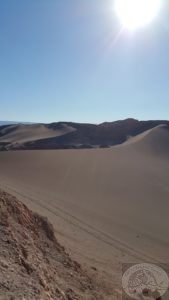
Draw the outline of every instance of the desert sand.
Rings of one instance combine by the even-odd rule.
[[[74,258],[78,258],[80,262],[97,267],[116,283],[120,280],[122,263],[143,262],[169,262],[169,236],[168,232],[169,224],[168,212],[169,204],[169,130],[163,126],[159,126],[127,141],[123,144],[109,149],[67,150],[21,151],[0,152],[0,186],[19,198],[30,208],[48,217],[53,224],[60,239]]]
[[[3,134],[0,138],[0,142],[12,143],[16,143],[21,144],[26,142],[38,140],[38,139],[42,139],[59,136],[70,132],[74,130],[74,129],[69,126],[63,124],[62,128],[55,130],[49,127],[44,124],[33,124],[29,125],[21,124],[15,124],[6,127],[0,132]]]

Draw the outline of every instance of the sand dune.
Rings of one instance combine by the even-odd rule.
[[[146,154],[154,155],[159,155],[163,156],[164,155],[169,158],[169,127],[165,125],[159,125],[159,126],[144,132],[141,134],[128,140],[128,141],[124,143],[124,146],[129,145],[130,145],[137,150],[145,153]]]
[[[51,128],[44,124],[33,124],[29,125],[21,124],[16,124],[18,125],[13,125],[7,126],[3,129],[1,131],[2,136],[0,138],[0,142],[17,143],[21,143],[42,139],[53,137],[60,136],[69,132],[73,131],[74,129],[69,126],[64,125],[60,128],[56,129]]]
[[[80,255],[82,260],[85,257],[108,272],[111,272],[112,268],[120,268],[118,263],[136,261],[158,261],[169,262],[169,255],[168,251],[169,243],[168,231],[169,225],[168,213],[169,209],[169,130],[164,127],[157,127],[147,132],[125,144],[107,149],[75,150],[59,150],[0,152],[0,183],[3,188],[15,194],[31,208],[47,216],[60,232],[60,238],[66,241],[67,245],[74,255]]]

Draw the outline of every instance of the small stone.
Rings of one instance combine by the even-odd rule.
[[[8,268],[9,266],[9,265],[6,260],[2,259],[0,259],[0,265],[4,268]]]

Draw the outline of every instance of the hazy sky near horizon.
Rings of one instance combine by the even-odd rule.
[[[142,119],[169,119],[169,10],[168,0],[164,0],[160,14],[152,23],[145,27],[132,32],[125,30],[119,34],[122,26],[113,9],[113,0],[6,0],[0,2],[0,99],[1,103],[0,114],[0,120],[13,120],[45,122],[59,121],[59,120],[96,123],[131,117]]]

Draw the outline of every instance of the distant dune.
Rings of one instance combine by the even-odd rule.
[[[47,124],[16,124],[0,126],[0,150],[14,150],[19,149],[21,150],[49,149],[86,148],[107,148],[125,142],[129,137],[133,137],[152,128],[162,124],[169,125],[169,121],[140,121],[133,119],[126,119],[126,120],[104,123],[98,125],[67,122],[62,122]]]
[[[94,265],[102,269],[111,276],[115,271],[114,280],[120,273],[119,263],[126,262],[146,261],[151,262],[169,262],[169,240],[168,236],[169,220],[168,216],[169,206],[169,132],[168,126],[158,126],[130,139],[126,143],[107,149],[56,150],[30,151],[12,151],[0,153],[0,185],[6,190],[14,194],[32,209],[48,217],[60,234],[60,238],[68,248],[74,257]]]
[[[16,143],[21,145],[26,142],[35,141],[40,139],[44,139],[59,136],[75,130],[69,126],[62,124],[63,125],[59,127],[61,128],[53,128],[49,126],[42,124],[14,124],[16,125],[11,125],[5,126],[1,129],[0,127],[0,142],[8,143],[9,145],[14,146]]]

